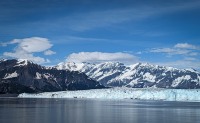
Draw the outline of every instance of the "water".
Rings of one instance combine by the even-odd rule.
[[[85,99],[31,99],[9,98],[0,98],[0,123],[200,123],[200,103],[196,102],[175,102],[153,101],[147,101],[125,100],[95,100]]]

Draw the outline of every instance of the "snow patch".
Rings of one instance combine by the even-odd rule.
[[[28,60],[26,59],[18,59],[18,63],[17,61],[18,64],[23,63],[23,65],[27,65],[28,64]]]
[[[108,72],[104,73],[101,77],[96,80],[99,81],[105,78],[106,77],[113,75],[115,72]],[[100,73],[100,72],[99,71],[99,73]]]
[[[123,80],[124,78],[127,79],[132,79],[134,77],[132,77],[136,72],[136,70],[131,70],[133,71],[127,70],[116,79]]]
[[[15,72],[10,74],[6,74],[4,78],[2,79],[6,79],[18,77],[18,75],[16,71]]]
[[[42,78],[40,73],[36,72],[36,77],[34,78],[38,79],[41,79]]]
[[[42,75],[45,77],[43,78],[49,79],[50,75],[51,74],[46,73]]]
[[[129,69],[135,69],[136,67],[137,66],[141,64],[139,63],[137,63],[135,64],[127,66],[131,68]]]
[[[143,75],[144,80],[146,80],[150,82],[155,82],[155,78],[157,77],[152,75],[148,72]]]
[[[136,80],[132,80],[128,85],[132,86],[132,87],[136,84],[138,83],[138,79],[134,79]]]
[[[17,61],[17,65],[13,66],[15,67],[20,66],[24,66],[28,65],[28,62],[30,62],[26,59],[18,59]]]

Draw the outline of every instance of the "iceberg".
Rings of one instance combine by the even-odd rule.
[[[70,91],[50,92],[46,92],[42,93],[34,94],[23,93],[18,96],[20,98],[87,98],[94,99],[92,98],[99,99],[128,99],[147,100],[153,100],[172,101],[183,101],[196,102],[200,102],[200,89],[171,89],[151,88],[133,88],[119,87],[115,87],[117,88],[99,89],[84,90]]]

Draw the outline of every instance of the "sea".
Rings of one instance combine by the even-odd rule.
[[[23,98],[11,97],[7,98],[3,96],[0,100],[0,123],[200,123],[200,102],[184,102],[162,101],[147,101],[141,100],[123,99],[119,100],[111,99],[80,99],[76,98],[70,99],[65,99],[41,98],[43,99],[35,98]]]

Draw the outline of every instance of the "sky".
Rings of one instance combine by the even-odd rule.
[[[126,64],[133,64],[137,62],[145,62],[155,64],[180,68],[192,68],[200,70],[200,0],[194,0],[137,0],[0,0],[0,58],[13,59],[11,58],[24,59],[28,59],[33,61],[42,65],[55,65],[62,61],[77,62],[90,62],[95,63],[111,61],[118,62],[122,62]]]

